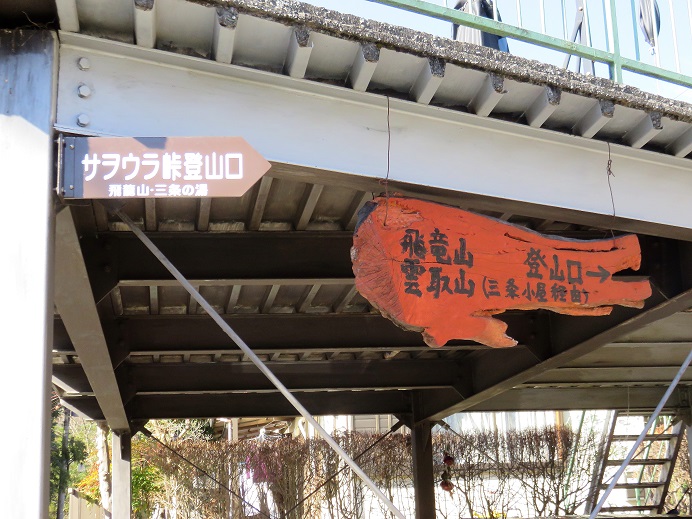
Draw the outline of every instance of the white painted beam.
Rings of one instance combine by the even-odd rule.
[[[71,386],[68,382],[63,380],[60,376],[52,375],[52,382],[58,389],[61,394],[60,396],[62,397],[62,392],[69,393],[74,395],[78,395],[83,394],[79,390]]]
[[[265,314],[269,313],[274,304],[277,295],[282,285],[272,285],[267,291],[266,296],[261,306],[261,313]]]
[[[159,315],[159,295],[157,286],[149,286],[149,292],[150,304],[149,306],[151,315]]]
[[[598,100],[577,124],[574,129],[574,133],[586,138],[591,138],[613,118],[614,112],[614,102],[607,100]]]
[[[156,48],[156,5],[155,0],[134,0],[134,13],[135,35],[135,41],[138,46],[149,48]]]
[[[148,231],[156,231],[158,228],[158,222],[156,208],[156,199],[152,198],[144,199],[145,213],[144,217],[145,223],[145,229]]]
[[[198,313],[198,307],[199,309],[198,303],[195,298],[190,295],[188,301],[188,315],[197,315]],[[193,285],[196,290],[199,290],[199,285]]]
[[[0,170],[6,174],[13,193],[26,196],[7,195],[0,206],[0,220],[11,223],[3,228],[4,243],[0,257],[0,267],[4,278],[0,308],[0,340],[5,356],[0,364],[0,392],[2,399],[3,425],[0,429],[0,444],[3,448],[0,470],[0,499],[3,517],[15,519],[33,519],[47,517],[49,504],[48,483],[50,476],[50,389],[51,373],[50,358],[53,339],[53,233],[54,145],[52,133],[55,83],[57,79],[57,36],[49,30],[0,31]],[[21,347],[16,356],[10,353],[12,343]]]
[[[541,127],[559,105],[561,98],[561,93],[560,89],[549,86],[544,88],[526,112],[526,118],[529,125],[533,127]]]
[[[76,0],[56,0],[56,7],[61,30],[78,33],[80,30],[79,18],[77,9]]]
[[[67,207],[56,216],[55,285],[54,301],[92,389],[100,407],[111,429],[128,431],[129,427],[121,395],[113,369],[108,348],[94,300],[75,225],[70,211]]]
[[[305,292],[301,298],[296,305],[296,309],[298,313],[304,313],[310,308],[315,297],[319,291],[322,286],[321,284],[315,284],[308,288],[307,288]]]
[[[232,286],[229,297],[226,307],[225,312],[227,314],[233,313],[234,308],[237,306],[238,300],[240,296],[242,285],[236,284]]]
[[[358,213],[363,205],[369,200],[372,200],[373,194],[369,192],[358,191],[354,196],[342,220],[343,229],[351,231],[355,229],[358,217]]]
[[[353,62],[349,78],[353,90],[365,92],[373,76],[379,61],[380,53],[379,48],[373,43],[366,43],[360,45]]]
[[[200,232],[205,232],[209,230],[210,217],[211,209],[211,198],[200,198],[198,205],[198,212],[196,220],[196,230]]]
[[[289,41],[289,45],[285,65],[285,71],[288,76],[295,78],[304,78],[306,73],[311,53],[314,45],[310,39],[310,33],[308,29],[304,27],[295,27],[293,33]]]
[[[491,73],[487,75],[482,85],[469,105],[470,110],[477,115],[485,117],[488,116],[499,102],[505,92],[504,87],[504,79],[500,76]]]
[[[258,230],[262,221],[264,211],[270,192],[273,179],[272,177],[265,176],[260,180],[260,184],[257,188],[257,193],[252,208],[252,212],[248,226],[249,230]]]
[[[625,134],[624,139],[632,148],[641,148],[648,142],[662,129],[661,114],[657,112],[652,112],[647,114],[630,130]]]
[[[690,128],[681,135],[666,148],[666,151],[678,157],[686,157],[692,150],[692,128]]]
[[[212,57],[218,62],[230,64],[232,61],[237,24],[239,15],[237,9],[230,7],[217,7],[214,22],[212,45]]]
[[[345,308],[351,301],[357,292],[357,289],[355,285],[345,288],[341,295],[334,305],[334,309],[333,309],[335,313],[342,313]]]
[[[445,62],[438,58],[427,58],[412,88],[410,93],[413,99],[418,103],[427,104],[431,101],[444,78],[445,70]]]
[[[295,230],[305,230],[310,221],[315,208],[325,186],[318,184],[307,185],[298,209],[296,218],[294,224]]]
[[[92,97],[90,132],[97,135],[241,135],[259,152],[287,174],[296,171],[318,183],[336,179],[343,185],[365,191],[381,174],[387,142],[387,107],[381,96],[330,85],[168,53],[62,32],[57,128],[66,132],[85,133],[74,121],[83,101],[73,94],[81,73],[73,64],[84,55],[91,60],[90,78],[100,95]],[[608,147],[602,142],[403,100],[391,98],[392,127],[390,180],[474,196],[476,207],[597,226],[606,216],[611,227],[612,205],[609,190],[603,188],[603,169],[608,157]],[[615,166],[628,174],[617,178],[614,187],[617,203],[619,228],[672,237],[690,238],[692,211],[689,201],[692,184],[688,160],[615,144],[610,147]],[[125,73],[130,79],[125,85],[121,79]],[[186,113],[183,125],[179,113]]]

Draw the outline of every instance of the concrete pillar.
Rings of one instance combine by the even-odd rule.
[[[131,435],[127,432],[119,433],[113,432],[112,439],[112,519],[130,519],[131,507]]]
[[[690,475],[692,478],[692,426],[685,424],[685,433],[687,441],[689,462],[690,464]],[[690,498],[688,502],[689,502],[689,506],[686,514],[688,515],[692,514],[692,498]],[[685,514],[685,511],[681,511],[682,514]]]
[[[50,352],[52,347],[53,315],[52,261],[53,249],[53,210],[51,190],[54,186],[53,141],[57,43],[55,33],[39,30],[0,31],[0,176],[3,193],[0,209],[3,242],[0,263],[2,282],[0,341],[4,353],[0,365],[0,394],[2,398],[2,426],[0,430],[1,459],[0,464],[0,500],[3,516],[15,519],[48,518],[48,496],[50,437]]]
[[[413,426],[412,431],[412,443],[413,473],[415,496],[415,515],[416,519],[435,519],[435,485],[433,467],[432,434],[431,435],[432,425],[429,421],[424,421]]]

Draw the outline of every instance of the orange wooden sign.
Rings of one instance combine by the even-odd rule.
[[[511,309],[527,310],[544,309],[571,315],[608,315],[614,304],[639,308],[652,292],[648,281],[613,281],[612,274],[626,268],[637,270],[640,264],[640,248],[636,235],[619,236],[613,239],[586,241],[550,237],[498,220],[451,207],[415,199],[392,197],[375,199],[363,208],[351,252],[357,289],[385,316],[404,328],[422,332],[427,345],[438,347],[453,339],[468,339],[493,347],[513,347],[517,342],[505,334],[508,325],[492,316]]]

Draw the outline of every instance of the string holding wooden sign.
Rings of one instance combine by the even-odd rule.
[[[575,240],[548,236],[492,218],[448,206],[415,199],[389,196],[368,202],[361,211],[351,253],[357,288],[362,295],[385,316],[404,328],[422,332],[427,345],[438,347],[453,339],[468,339],[493,347],[511,347],[518,343],[506,334],[507,324],[493,316],[508,310],[547,309],[568,315],[608,315],[614,304],[640,308],[651,294],[649,281],[616,281],[611,278],[614,273],[627,268],[638,270],[642,258],[636,235],[627,235],[605,240]]]

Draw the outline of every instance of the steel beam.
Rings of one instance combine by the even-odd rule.
[[[458,374],[456,363],[445,360],[344,361],[335,362],[313,361],[308,363],[302,362],[273,363],[271,369],[289,389],[298,391],[341,390],[351,389],[355,390],[433,388],[450,387]],[[137,392],[167,392],[244,391],[275,391],[274,386],[262,376],[258,369],[249,363],[169,364],[154,363],[122,366],[123,376],[133,383]],[[58,373],[69,371],[70,365],[55,368]]]
[[[137,45],[149,48],[155,48],[157,39],[156,12],[157,5],[155,0],[134,0],[135,41]]]
[[[123,432],[119,433],[113,433],[112,438],[112,508],[111,519],[130,519],[131,515],[132,500],[131,481],[131,436],[130,432]]]
[[[4,278],[3,296],[0,300],[0,343],[5,347],[14,344],[21,347],[16,358],[5,358],[0,364],[0,392],[3,396],[4,427],[0,427],[0,443],[3,447],[3,458],[0,467],[0,498],[5,516],[20,519],[33,519],[46,516],[49,504],[48,485],[50,474],[50,346],[52,342],[53,242],[54,217],[51,196],[54,166],[52,134],[57,66],[57,38],[49,30],[0,31],[0,170],[5,176],[7,184],[17,196],[6,196],[0,206],[0,217],[5,224],[3,234],[7,241],[3,246],[0,263]]]
[[[295,78],[303,78],[306,73],[311,53],[313,49],[313,45],[310,39],[310,31],[305,27],[295,27],[289,42],[288,52],[285,61],[285,71],[288,76]]]
[[[623,138],[628,144],[634,148],[641,148],[655,136],[662,128],[661,114],[656,112],[648,113],[631,129],[627,132]]]
[[[443,81],[445,72],[445,61],[438,59],[428,58],[424,64],[411,90],[410,94],[415,101],[419,103],[428,104],[433,98],[437,90]]]
[[[56,5],[61,31],[79,32],[80,29],[78,12],[76,2],[76,0],[57,0]]]
[[[573,129],[576,134],[586,138],[591,138],[613,118],[615,106],[613,102],[609,100],[598,100],[577,124]]]
[[[510,390],[470,408],[467,412],[492,412],[524,410],[529,411],[554,410],[628,410],[634,412],[651,412],[656,406],[665,392],[667,386],[651,387],[639,387],[634,386],[609,387],[542,388],[524,387]],[[686,391],[686,388],[679,388],[671,397],[664,408],[667,411],[675,411],[685,408],[684,400],[681,396],[681,391]]]
[[[225,317],[228,323],[256,349],[296,349],[327,348],[344,349],[362,347],[388,347],[394,349],[403,346],[425,346],[420,333],[404,330],[378,314],[353,314],[344,313],[327,316],[311,314],[234,315]],[[156,316],[128,316],[118,320],[120,337],[128,346],[129,351],[175,350],[216,349],[230,348],[228,352],[238,352],[223,335],[211,327],[209,317],[203,315],[195,316],[182,316],[160,315]],[[529,341],[536,328],[529,315],[507,313],[500,316],[509,326],[509,333],[521,342]],[[475,344],[468,341],[454,341],[449,345],[466,345]]]
[[[547,372],[531,379],[531,383],[549,385],[572,384],[580,384],[606,385],[628,383],[666,385],[675,375],[680,366],[662,366],[641,366],[635,367],[625,366],[603,367],[578,367],[574,368],[564,367]],[[692,381],[692,372],[683,378],[683,383]],[[628,362],[625,357],[622,362]],[[689,352],[692,348],[687,348]],[[664,355],[665,351],[660,353]]]
[[[528,109],[525,114],[528,124],[533,127],[541,127],[550,116],[558,108],[561,98],[561,91],[553,87],[545,87]]]
[[[103,134],[154,136],[177,134],[221,135],[240,134],[269,161],[341,173],[357,180],[373,175],[372,163],[378,163],[383,149],[387,149],[386,106],[380,97],[337,86],[302,80],[246,68],[230,67],[215,62],[67,33],[63,34],[61,56],[58,128],[74,132],[86,131],[75,123],[75,117],[83,111],[83,102],[74,92],[81,78],[75,62],[84,55],[99,67],[93,66],[89,76],[100,95],[90,106],[91,121],[86,130],[96,135]],[[586,213],[602,217],[612,215],[611,197],[601,174],[609,152],[602,143],[558,133],[398,99],[391,99],[391,112],[398,128],[391,142],[391,181],[420,185],[469,194]],[[692,176],[684,159],[613,144],[610,155],[621,170],[629,172],[625,178],[616,180],[617,216],[624,220],[655,225],[662,232],[671,227],[691,230],[687,196],[692,190]],[[321,135],[320,147],[304,135]],[[179,113],[187,114],[184,125],[179,125]],[[286,127],[301,128],[301,132],[286,132]],[[126,85],[120,80],[125,73],[130,79]],[[641,202],[641,193],[647,193],[646,203]],[[551,175],[545,175],[546,165],[550,165]],[[449,139],[456,133],[464,138]],[[169,110],[173,102],[178,110]]]
[[[227,395],[166,395],[136,396],[127,405],[128,415],[132,419],[205,418],[222,416],[245,417],[270,416],[297,416],[296,411],[282,395],[275,393],[262,394],[248,393],[234,398]],[[411,412],[409,391],[378,391],[305,393],[299,395],[300,402],[314,415],[325,415],[340,414],[347,415],[370,414],[406,414]],[[95,420],[104,419],[102,414],[94,397],[68,397],[64,399],[66,404]]]
[[[113,370],[113,364],[94,300],[90,296],[92,291],[74,223],[70,210],[66,208],[58,214],[56,219],[55,286],[55,305],[66,329],[105,417],[111,429],[115,431],[128,431],[129,427],[120,392]]]
[[[380,53],[379,48],[373,43],[366,43],[360,45],[359,49],[356,54],[351,70],[349,78],[352,88],[356,91],[365,92],[373,76],[379,61]]]
[[[279,280],[327,278],[353,279],[350,252],[353,236],[348,232],[316,233],[307,231],[301,234],[278,232],[211,234],[203,236],[178,233],[149,233],[149,237],[178,267],[191,280],[235,279],[266,279]],[[147,249],[130,233],[107,233],[94,237],[84,237],[81,241],[85,259],[91,271],[103,272],[105,265],[116,280],[172,280],[172,276],[154,258],[144,254]]]
[[[229,7],[217,7],[213,33],[212,46],[212,56],[216,61],[229,64],[232,60],[237,23],[239,14],[236,8]]]
[[[281,394],[246,394],[234,399],[224,395],[136,396],[128,406],[128,411],[134,419],[139,418],[143,419],[229,416],[240,417],[263,416],[297,416],[296,411]],[[298,395],[300,402],[314,415],[340,415],[410,413],[409,393],[405,391],[363,391],[361,392],[342,392],[306,393]]]
[[[504,88],[504,78],[498,75],[492,73],[487,75],[482,85],[475,95],[469,106],[470,110],[477,115],[484,117],[488,116],[499,102],[506,91]]]
[[[432,423],[428,421],[417,421],[417,399],[421,396],[417,392],[412,395],[413,401],[413,426],[411,430],[411,435],[413,466],[413,480],[415,503],[415,519],[426,519],[435,517],[436,513],[435,502],[435,479],[433,469]]]

